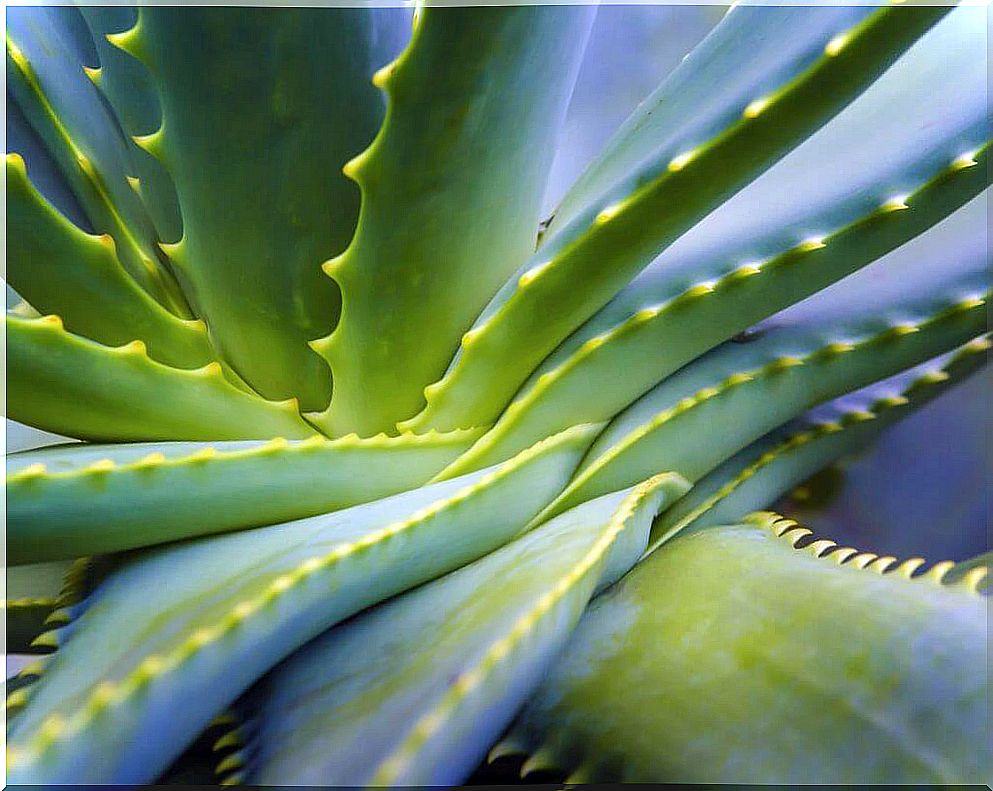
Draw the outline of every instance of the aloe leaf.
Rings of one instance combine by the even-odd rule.
[[[770,514],[754,514],[745,523],[686,533],[663,546],[590,607],[565,650],[564,658],[531,702],[509,740],[584,781],[800,783],[978,783],[993,771],[989,752],[981,748],[990,738],[986,707],[989,680],[985,662],[988,602],[975,591],[977,575],[950,586],[939,583],[951,562],[914,575],[924,561],[918,558],[902,563],[817,540],[796,548],[808,531]]]
[[[332,334],[313,346],[329,362],[336,379],[330,407],[314,421],[330,433],[391,431],[397,421],[415,414],[424,404],[423,388],[442,375],[463,334],[498,287],[533,252],[543,192],[558,135],[595,11],[595,7],[422,7],[410,45],[398,59],[375,75],[390,100],[386,121],[372,145],[345,168],[362,189],[363,203],[357,233],[346,253],[325,264],[325,271],[340,284],[343,296],[342,320]]]
[[[79,9],[91,32],[99,61],[99,67],[84,69],[85,73],[109,102],[126,134],[139,136],[153,133],[161,124],[161,110],[156,89],[146,68],[136,59],[112,43],[108,38],[132,28],[137,20],[137,8],[132,6],[86,6]],[[132,141],[128,147],[129,163],[129,182],[145,206],[161,240],[172,244],[182,237],[182,218],[174,185],[159,161]]]
[[[990,339],[985,336],[971,342],[952,354],[910,372],[904,373],[819,407],[797,420],[775,430],[736,454],[697,482],[690,493],[665,512],[653,526],[649,553],[680,531],[730,523],[745,513],[770,507],[780,497],[838,459],[865,448],[887,429],[977,371],[989,359]]]
[[[141,340],[118,347],[107,347],[66,332],[57,316],[27,319],[6,315],[8,380],[7,405],[9,417],[66,436],[102,441],[242,439],[275,437],[303,438],[316,433],[299,416],[295,401],[271,402],[237,389],[224,378],[220,364],[215,361],[195,370],[174,369],[150,359]]]
[[[95,782],[150,782],[219,711],[243,692],[256,678],[303,643],[355,612],[478,558],[507,542],[563,487],[599,427],[582,426],[552,437],[497,468],[328,515],[179,544],[143,554],[110,575],[86,600],[86,609],[71,626],[71,636],[58,650],[8,737],[8,781],[20,783]],[[177,698],[184,701],[180,716],[174,707]]]
[[[8,153],[17,153],[31,167],[33,183],[47,201],[76,226],[90,232],[92,227],[78,200],[61,174],[55,161],[48,152],[43,141],[33,129],[16,103],[7,101],[6,110],[6,145]]]
[[[610,191],[654,159],[671,159],[715,136],[738,120],[743,108],[758,98],[774,92],[821,58],[826,41],[864,20],[874,11],[871,7],[848,6],[805,8],[740,6],[734,6],[687,56],[633,111],[563,197],[549,218],[546,238],[566,226],[592,204],[601,203]]]
[[[986,212],[985,196],[980,196],[931,233],[916,239],[870,267],[758,326],[746,343],[728,343],[688,365],[658,385],[612,421],[597,440],[570,486],[548,510],[551,515],[592,497],[629,485],[661,470],[677,471],[693,482],[760,436],[817,404],[895,374],[963,344],[985,331],[990,284],[984,227],[978,218]],[[708,436],[708,442],[686,441],[693,436]],[[949,238],[955,240],[952,252],[947,247]]]
[[[67,43],[67,26],[74,21],[83,24],[76,9],[54,7],[31,13],[15,9],[7,20],[6,45],[8,91],[57,163],[96,231],[113,236],[122,263],[136,281],[167,308],[183,317],[189,317],[189,308],[172,273],[160,258],[155,230],[144,206],[128,182],[128,144],[117,121],[85,75],[81,63]]]
[[[669,374],[712,347],[771,314],[814,293],[885,254],[940,221],[981,192],[990,183],[985,55],[988,16],[982,8],[960,7],[933,28],[856,101],[811,138],[667,248],[655,262],[538,366],[494,427],[452,470],[455,475],[500,461],[541,437],[574,423],[606,421]],[[597,399],[583,397],[595,390]]]
[[[463,782],[545,672],[575,625],[591,596],[624,574],[644,549],[652,517],[690,487],[679,476],[661,475],[629,490],[608,495],[576,508],[475,563],[386,604],[318,638],[276,669],[249,698],[258,722],[258,755],[248,762],[250,782],[314,785],[436,785]]]
[[[496,295],[477,320],[443,378],[426,390],[427,406],[416,418],[398,425],[406,431],[488,424],[494,421],[531,372],[563,340],[614,296],[628,281],[680,235],[818,129],[869,86],[897,57],[949,11],[945,8],[886,8],[876,9],[848,30],[825,29],[820,57],[767,96],[761,113],[745,112],[722,131],[688,151],[651,160],[631,174],[607,199],[582,214],[547,242]]]
[[[149,296],[121,266],[113,237],[107,234],[95,236],[81,230],[56,211],[33,186],[27,177],[24,162],[18,154],[8,154],[6,164],[8,245],[7,280],[40,313],[60,315],[69,330],[106,345],[119,346],[134,340],[142,340],[155,360],[181,368],[201,367],[214,359],[203,322],[180,319]]]
[[[161,127],[136,141],[163,165],[176,187],[183,220],[183,239],[164,247],[196,307],[209,324],[213,340],[232,367],[258,392],[270,400],[297,397],[305,409],[323,409],[331,394],[327,365],[306,344],[329,331],[337,316],[340,298],[336,286],[319,271],[320,262],[345,247],[353,231],[358,209],[358,191],[339,170],[373,135],[383,114],[382,98],[368,81],[375,67],[377,29],[403,20],[402,12],[370,14],[364,9],[169,8],[141,7],[135,27],[111,36],[112,43],[139,60],[149,71],[161,103]]]
[[[479,433],[466,431],[447,434],[373,438],[366,440],[348,437],[333,441],[317,436],[299,441],[196,443],[139,443],[123,445],[71,445],[8,455],[6,475],[8,563],[23,563],[107,553],[197,536],[275,523],[338,510],[421,486],[472,442]]]

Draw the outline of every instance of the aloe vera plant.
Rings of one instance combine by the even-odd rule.
[[[222,784],[407,785],[463,783],[485,759],[520,754],[522,776],[545,770],[572,781],[747,782],[986,782],[991,775],[986,629],[989,556],[930,564],[841,547],[769,511],[783,495],[982,367],[987,355],[989,142],[985,8],[903,5],[732,9],[627,120],[547,217],[541,203],[596,9],[590,6],[453,7],[421,3],[411,18],[397,9],[98,7],[30,9],[8,15],[7,282],[22,300],[6,315],[9,418],[78,440],[7,456],[9,649],[36,655],[8,684],[7,779],[13,783],[146,783],[196,778],[205,749]]]

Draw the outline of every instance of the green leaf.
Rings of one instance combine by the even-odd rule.
[[[653,516],[690,488],[679,476],[662,475],[630,490],[608,495],[568,512],[483,559],[363,615],[315,640],[270,674],[246,702],[257,721],[259,752],[249,768],[252,783],[349,786],[382,785],[442,785],[463,782],[549,667],[593,594],[626,573],[644,548]]]
[[[16,564],[113,552],[197,536],[264,525],[330,512],[421,486],[470,444],[479,432],[454,432],[449,434],[329,440],[319,436],[300,441],[196,443],[141,443],[122,445],[66,445],[7,456],[8,562]]]
[[[84,73],[66,38],[67,17],[78,16],[76,9],[52,7],[41,13],[12,13],[6,33],[8,91],[55,160],[97,232],[113,236],[122,264],[143,288],[167,308],[183,318],[189,318],[189,308],[170,269],[160,258],[157,235],[146,210],[126,178],[129,174],[128,144],[118,123]]]
[[[597,440],[570,486],[549,509],[549,516],[594,496],[627,486],[661,470],[677,471],[693,482],[760,436],[817,404],[895,374],[968,342],[986,330],[986,307],[990,286],[984,227],[977,219],[987,206],[982,195],[931,233],[918,238],[872,266],[762,324],[742,343],[728,343],[679,370],[618,416]],[[949,239],[955,246],[949,260]]]
[[[79,9],[90,30],[99,59],[99,67],[84,69],[85,73],[107,99],[127,134],[140,136],[152,133],[161,125],[161,109],[156,89],[146,68],[136,59],[110,42],[108,38],[132,28],[137,20],[137,8],[132,6],[86,6]],[[162,241],[172,243],[178,241],[182,234],[182,220],[175,187],[159,161],[129,140],[129,182],[146,208]]]
[[[985,97],[986,10],[962,6],[936,25],[855,102],[794,151],[673,243],[656,261],[585,324],[572,334],[535,370],[487,436],[451,468],[455,475],[505,459],[537,439],[574,423],[607,421],[648,389],[718,343],[874,261],[939,222],[981,192],[990,182],[988,139],[991,133]],[[745,15],[761,10],[757,20],[773,21],[781,14],[810,15],[811,9],[745,9]]]
[[[949,11],[945,8],[888,8],[874,9],[865,19],[843,33],[825,28],[821,56],[772,93],[761,113],[740,115],[731,124],[690,151],[649,161],[628,176],[605,201],[584,212],[546,243],[494,297],[478,319],[444,377],[426,391],[428,406],[415,418],[398,425],[405,430],[483,425],[495,420],[532,371],[564,339],[615,295],[630,279],[679,236],[827,122],[868,87],[897,57]]]
[[[45,200],[28,180],[23,160],[16,154],[8,154],[6,164],[8,244],[7,275],[9,283],[40,313],[60,315],[69,331],[106,345],[120,346],[137,339],[145,343],[152,358],[178,368],[200,368],[214,359],[204,322],[180,319],[149,296],[123,268],[118,258],[116,244],[110,235],[95,236],[84,232],[70,222]]]
[[[733,456],[697,482],[690,493],[669,509],[653,526],[649,553],[680,531],[730,523],[745,513],[770,507],[782,496],[840,458],[857,452],[870,445],[884,431],[977,371],[988,360],[991,343],[988,335],[970,342],[945,359],[926,364],[923,369],[902,374],[817,408],[804,416],[771,432]]]
[[[109,576],[86,600],[86,609],[73,625],[8,736],[8,781],[16,783],[138,783],[152,781],[217,712],[241,694],[259,676],[307,640],[366,607],[468,563],[509,541],[564,485],[599,427],[583,426],[558,435],[491,470],[323,516],[179,544],[142,554]]]
[[[358,208],[358,190],[341,175],[340,167],[372,137],[383,115],[382,99],[368,81],[376,65],[374,44],[378,26],[401,19],[397,14],[383,18],[364,9],[177,8],[142,6],[135,27],[112,36],[112,42],[145,64],[160,97],[162,127],[136,141],[163,164],[176,187],[183,219],[183,239],[164,247],[195,307],[210,326],[212,339],[232,367],[259,393],[270,400],[297,397],[305,409],[323,409],[331,394],[327,365],[306,344],[329,331],[337,317],[340,299],[336,286],[320,272],[320,262],[344,248],[353,232]]]
[[[316,433],[299,416],[295,401],[271,402],[237,389],[226,380],[217,361],[195,370],[179,370],[150,360],[140,340],[118,347],[107,347],[66,332],[57,316],[27,319],[6,315],[8,380],[7,405],[9,417],[42,429],[69,436],[101,441],[242,439],[275,437],[303,438]]]
[[[357,233],[346,253],[326,265],[324,270],[340,284],[343,296],[342,319],[336,331],[313,346],[330,364],[336,380],[329,409],[313,420],[330,433],[393,431],[395,423],[416,413],[424,404],[423,388],[442,375],[462,337],[498,286],[533,252],[546,177],[595,10],[594,6],[432,8],[420,9],[412,41],[400,58],[378,73],[375,82],[386,90],[390,104],[386,120],[373,144],[345,169],[362,188],[363,204]]]
[[[972,783],[990,777],[989,722],[986,713],[989,680],[985,662],[988,603],[963,581],[949,587],[938,582],[952,564],[946,562],[912,578],[922,559],[902,563],[815,540],[798,550],[795,544],[808,532],[770,514],[757,514],[740,524],[687,533],[664,545],[591,606],[567,647],[564,659],[529,705],[507,743],[521,745],[539,761],[575,772],[571,781],[609,780],[698,783]]]

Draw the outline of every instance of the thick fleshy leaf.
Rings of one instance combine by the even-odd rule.
[[[490,424],[547,354],[615,295],[636,274],[675,239],[823,125],[868,87],[898,56],[949,11],[945,7],[884,8],[871,10],[861,21],[849,28],[825,24],[819,56],[769,95],[760,113],[738,111],[737,119],[691,150],[671,157],[666,151],[635,169],[602,203],[597,203],[555,234],[499,291],[464,338],[463,345],[443,378],[426,390],[427,406],[418,416],[399,427],[412,430]]]
[[[7,456],[8,563],[25,563],[121,551],[196,536],[275,523],[338,510],[421,486],[470,444],[478,432],[455,432],[448,434],[329,440],[319,436],[300,441],[196,443],[139,443],[123,445],[69,445]]]
[[[258,755],[249,758],[250,783],[332,786],[397,785],[445,785],[464,781],[547,670],[582,613],[590,597],[626,573],[644,549],[653,516],[690,488],[679,476],[662,475],[630,490],[605,496],[574,509],[477,562],[361,616],[315,640],[274,671],[248,699],[257,727]]]
[[[88,231],[92,229],[86,214],[46,148],[44,142],[33,129],[16,103],[8,101],[6,105],[6,146],[8,152],[18,153],[31,169],[33,183],[46,200],[77,227]]]
[[[132,28],[137,20],[137,7],[123,6],[83,6],[79,10],[91,32],[99,63],[98,67],[84,69],[86,74],[111,105],[125,133],[131,136],[151,135],[161,124],[161,109],[157,92],[150,75],[142,63],[110,42],[108,38]],[[182,234],[182,219],[174,184],[160,162],[129,139],[128,152],[128,180],[146,208],[161,240],[170,243],[178,241]]]
[[[982,195],[936,228],[855,275],[759,325],[743,342],[731,342],[694,361],[658,385],[612,421],[590,451],[573,482],[550,509],[553,514],[592,497],[626,486],[662,470],[676,471],[694,482],[761,435],[818,404],[895,374],[968,342],[986,330],[986,305],[991,287],[984,226],[977,221],[987,206]]]
[[[533,252],[545,185],[555,145],[595,11],[595,6],[433,7],[420,9],[412,41],[400,58],[378,73],[375,80],[389,96],[389,112],[377,139],[345,170],[362,187],[363,205],[356,236],[345,253],[324,268],[340,285],[343,293],[342,319],[336,331],[313,346],[329,361],[336,380],[330,408],[314,421],[331,433],[392,431],[397,421],[411,416],[424,406],[423,388],[441,376],[467,329],[499,286]]]
[[[97,232],[110,234],[114,239],[122,264],[141,286],[166,307],[184,317],[190,317],[187,302],[157,247],[157,235],[145,208],[128,181],[129,167],[128,143],[115,117],[85,75],[78,51],[71,44],[74,36],[86,35],[86,27],[75,7],[53,7],[42,9],[14,9],[7,19],[6,44],[8,91],[55,160]]]
[[[574,772],[573,781],[804,783],[976,783],[993,772],[988,744],[987,601],[974,590],[983,569],[951,586],[939,581],[953,564],[944,562],[912,577],[924,561],[916,558],[901,564],[821,540],[795,547],[808,532],[770,514],[757,514],[745,523],[687,533],[666,544],[590,606],[548,682],[529,705],[508,742],[535,755],[530,766],[551,765]]]
[[[984,189],[990,182],[988,142],[991,132],[986,99],[985,53],[989,15],[981,8],[961,6],[932,29],[856,101],[820,131],[671,245],[652,265],[553,352],[532,375],[488,435],[452,469],[457,474],[501,461],[539,438],[574,423],[606,421],[668,375],[718,343],[864,266],[945,218]],[[785,13],[783,9],[751,9],[743,12]]]
[[[821,406],[800,418],[775,430],[736,454],[697,482],[690,493],[667,511],[653,526],[650,552],[680,530],[701,528],[730,523],[749,512],[770,507],[779,498],[837,460],[867,447],[884,431],[974,373],[989,359],[990,339],[985,336],[971,342],[956,352],[913,371],[907,372]]]
[[[211,720],[258,677],[300,645],[355,612],[470,562],[509,541],[565,484],[597,429],[586,425],[555,436],[496,468],[325,516],[183,543],[143,554],[110,575],[86,600],[86,609],[67,629],[68,637],[34,688],[8,739],[8,781],[14,783],[92,783],[151,782]]]
[[[383,101],[369,80],[376,66],[376,39],[381,27],[404,23],[403,11],[336,8],[205,8],[142,6],[135,27],[111,36],[112,42],[147,66],[161,102],[161,127],[136,141],[161,162],[175,184],[183,220],[183,239],[164,247],[195,307],[207,322],[216,345],[238,374],[267,399],[298,398],[305,409],[323,409],[331,395],[328,367],[306,344],[329,331],[337,317],[340,299],[336,286],[320,272],[320,262],[344,248],[353,232],[358,208],[358,190],[340,173],[342,165],[371,139],[383,115]]]
[[[69,331],[110,346],[120,346],[135,340],[144,341],[151,357],[166,364],[182,368],[202,367],[214,359],[204,322],[180,319],[149,296],[121,266],[113,238],[108,234],[97,236],[86,233],[71,223],[43,198],[28,179],[23,159],[17,154],[7,154],[6,164],[8,245],[7,250],[7,279],[20,295],[41,313],[59,315]]]
[[[7,405],[9,417],[52,432],[80,438],[106,441],[243,439],[276,437],[303,438],[317,433],[300,418],[295,401],[271,402],[233,387],[225,378],[217,361],[195,370],[174,369],[150,359],[141,340],[119,347],[107,347],[66,332],[57,316],[28,319],[6,315],[8,380]]]

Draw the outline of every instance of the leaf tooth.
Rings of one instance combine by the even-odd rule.
[[[274,437],[263,445],[260,449],[261,453],[269,455],[276,454],[285,450],[289,447],[289,441],[284,437]]]
[[[958,580],[951,584],[952,586],[966,589],[974,593],[979,593],[983,584],[991,572],[987,566],[978,566],[975,568],[971,569]]]
[[[87,78],[97,87],[101,87],[103,73],[101,68],[98,67],[94,68],[83,65],[82,69]]]
[[[84,473],[92,475],[101,475],[115,470],[117,466],[115,462],[110,458],[105,458],[96,461],[83,468]]]
[[[16,152],[8,152],[6,155],[6,163],[7,167],[18,171],[20,176],[27,179],[26,165],[22,156]]]
[[[213,460],[219,455],[219,451],[214,446],[207,446],[196,451],[188,456],[184,457],[184,461],[193,464],[204,463]]]
[[[224,734],[213,743],[212,751],[217,752],[225,749],[236,748],[242,748],[245,744],[245,735],[242,727],[235,727]]]
[[[866,567],[866,570],[881,574],[885,573],[888,568],[898,561],[894,556],[883,556],[877,558]]]
[[[526,755],[528,748],[524,741],[517,736],[512,734],[505,737],[498,742],[489,752],[487,758],[487,763],[492,763],[502,757]]]
[[[926,559],[919,557],[914,557],[906,560],[894,569],[892,573],[909,579],[913,578],[914,573],[922,566],[926,563]]]
[[[837,546],[836,542],[826,539],[821,539],[812,542],[805,547],[804,550],[815,557],[822,557],[826,551]]]
[[[48,314],[34,320],[35,324],[54,331],[64,331],[64,323],[60,316],[53,314]]]
[[[796,547],[801,539],[805,537],[813,534],[813,531],[802,527],[796,527],[780,534],[781,538],[787,541],[791,546]]]
[[[73,620],[73,614],[70,608],[66,607],[59,607],[51,612],[45,619],[43,624],[54,628],[58,628],[66,625]]]
[[[147,58],[141,33],[141,22],[139,17],[138,22],[132,27],[126,30],[114,33],[109,33],[104,36],[111,45],[128,54],[147,65]]]
[[[167,459],[161,452],[154,452],[143,457],[131,465],[132,469],[141,470],[150,470],[158,467],[165,463]]]
[[[164,142],[165,136],[165,126],[163,125],[156,130],[148,134],[140,135],[132,135],[131,138],[134,144],[165,165],[167,162],[167,156]],[[167,170],[172,170],[167,167]]]
[[[220,775],[241,769],[245,766],[247,756],[243,750],[239,750],[228,755],[219,762],[215,770],[215,774]]]
[[[379,69],[372,76],[371,81],[373,85],[381,90],[388,90],[390,83],[390,79],[394,74],[396,66],[396,60]]]
[[[5,703],[8,716],[13,713],[22,709],[27,705],[30,697],[29,689],[26,687],[21,687],[7,695]]]
[[[519,774],[522,779],[535,772],[542,771],[554,771],[560,769],[559,762],[556,753],[551,747],[546,745],[539,748],[531,754],[521,766]]]
[[[922,577],[923,578],[937,583],[941,583],[943,579],[952,568],[954,567],[955,563],[951,561],[943,561],[933,565]]]
[[[223,369],[218,361],[213,361],[199,368],[189,371],[191,374],[205,378],[223,378]]]
[[[46,467],[43,463],[37,462],[29,465],[6,476],[6,480],[8,484],[15,482],[22,482],[34,480],[44,477],[48,471]]]
[[[49,654],[38,657],[28,664],[23,667],[18,673],[18,677],[40,677],[44,672],[48,665],[52,660],[53,655]]]
[[[51,629],[37,636],[29,645],[34,648],[47,648],[56,649],[64,642],[64,638],[60,635],[61,629]]]
[[[854,566],[855,568],[864,569],[873,561],[878,557],[876,554],[866,552],[857,554],[849,561],[848,565]]]

